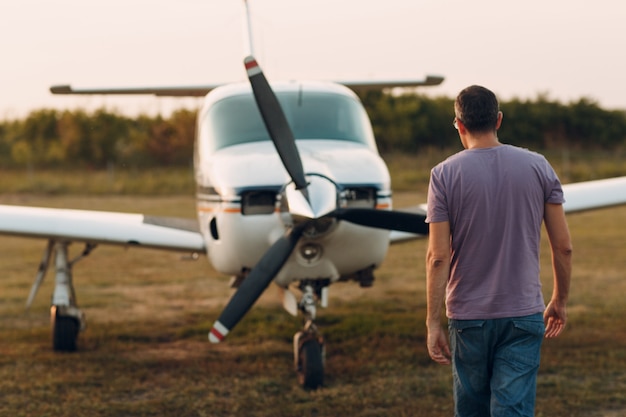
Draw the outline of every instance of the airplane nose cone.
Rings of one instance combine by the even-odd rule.
[[[300,218],[308,220],[320,218],[336,209],[337,205],[337,187],[327,178],[315,175],[311,175],[307,177],[308,184],[307,189],[308,199],[301,191],[296,189],[294,184],[292,183],[287,186],[285,192],[290,214],[296,218]]]

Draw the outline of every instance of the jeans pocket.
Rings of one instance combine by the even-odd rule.
[[[485,328],[486,320],[450,320],[449,325],[449,329],[450,341],[452,352],[454,358],[462,361],[467,365],[474,364],[478,364],[484,361],[486,349]]]
[[[487,320],[457,320],[451,319],[449,322],[449,329],[458,333],[462,333],[467,330],[468,331],[473,329],[477,330],[483,328]]]
[[[517,364],[518,367],[538,367],[540,360],[540,350],[545,330],[544,322],[541,316],[537,319],[529,318],[512,320],[512,330],[508,340],[508,346],[505,357],[508,357],[512,364]]]
[[[535,336],[543,337],[545,330],[545,326],[542,315],[540,316],[531,316],[527,318],[513,319],[513,325],[517,331],[522,332],[528,333]]]

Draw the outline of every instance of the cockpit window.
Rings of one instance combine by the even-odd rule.
[[[277,96],[296,140],[321,139],[342,140],[360,143],[375,148],[371,126],[363,108],[357,100],[339,94],[316,92],[278,92]],[[244,143],[270,140],[255,101],[252,95],[241,95],[227,98],[215,103],[204,117],[202,140],[210,142],[202,144],[213,151],[226,147]]]

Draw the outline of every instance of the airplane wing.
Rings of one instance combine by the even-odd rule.
[[[178,251],[196,252],[205,251],[204,242],[198,228],[197,221],[190,219],[150,216],[145,215],[85,210],[42,208],[22,206],[0,205],[0,234],[51,239],[62,241],[74,241],[129,246],[137,246]]]
[[[606,179],[575,183],[563,185],[564,194],[566,201],[564,205],[564,209],[566,213],[572,213],[626,204],[626,176]],[[426,236],[412,233],[396,231],[390,232],[390,242],[395,243],[427,237]],[[420,205],[409,207],[401,210],[425,216],[427,207],[425,203]]]
[[[563,185],[565,200],[564,209],[566,213],[570,213],[613,206],[617,205],[626,204],[626,176],[620,177],[569,184]]]

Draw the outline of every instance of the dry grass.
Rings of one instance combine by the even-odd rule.
[[[0,415],[31,416],[174,416],[451,416],[450,369],[430,363],[425,348],[424,240],[393,246],[371,289],[362,289],[350,283],[331,287],[330,309],[320,312],[320,324],[328,342],[327,376],[325,388],[309,393],[298,388],[292,368],[291,338],[301,324],[281,310],[277,292],[271,288],[223,344],[214,347],[205,339],[208,329],[229,297],[228,278],[215,273],[203,258],[196,262],[181,260],[177,254],[148,250],[101,247],[74,268],[79,302],[87,315],[89,328],[79,337],[79,352],[72,354],[51,353],[48,307],[52,277],[48,277],[31,311],[22,309],[45,245],[43,241],[0,236],[0,264],[4,273],[0,283]],[[561,338],[545,342],[539,381],[537,412],[539,416],[617,416],[626,414],[626,332],[623,319],[626,309],[623,296],[626,292],[624,242],[626,207],[572,215],[569,219],[576,247],[575,274],[572,289],[569,328]],[[5,203],[144,212],[155,214],[193,216],[194,200],[186,197],[49,197],[23,196],[1,199]],[[396,207],[423,202],[424,194],[396,194]],[[551,289],[549,259],[544,255],[543,278],[547,296]]]

